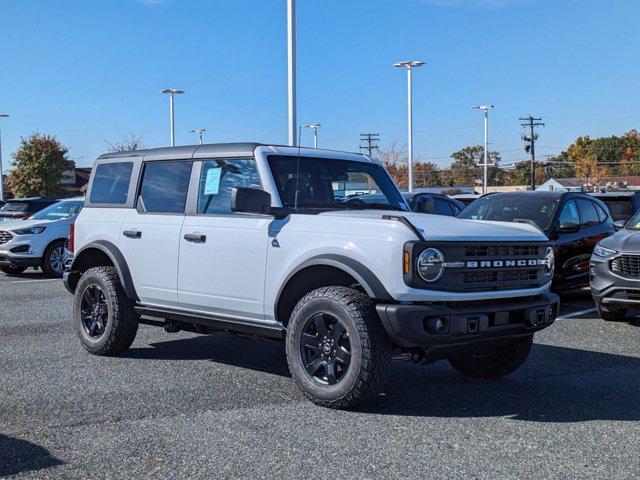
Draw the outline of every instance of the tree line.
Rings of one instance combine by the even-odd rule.
[[[550,178],[566,178],[575,177],[585,184],[601,186],[604,177],[624,177],[640,175],[640,133],[634,129],[620,136],[593,138],[586,136],[579,137],[563,151],[542,161],[536,160],[536,184],[538,185]],[[480,145],[466,147],[451,154],[451,165],[443,168],[431,162],[415,162],[414,167],[414,187],[445,186],[451,187],[464,186],[473,186],[482,179],[482,164],[484,160],[484,147]],[[490,186],[517,185],[530,185],[530,161],[520,161],[503,168],[501,154],[496,151],[489,151],[488,182]],[[408,183],[407,160],[407,151],[396,142],[379,152],[379,157],[400,188],[406,188]]]

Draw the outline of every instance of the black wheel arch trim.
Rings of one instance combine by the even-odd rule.
[[[358,261],[346,256],[335,254],[322,254],[305,260],[290,272],[285,279],[279,289],[274,306],[276,317],[277,319],[277,308],[284,292],[284,288],[294,276],[306,268],[314,266],[329,266],[339,269],[353,277],[363,288],[369,297],[379,300],[393,301],[393,298],[386,289],[382,283],[370,269]]]
[[[129,267],[124,256],[117,246],[110,242],[102,240],[98,240],[82,247],[79,251],[74,254],[74,259],[69,272],[64,276],[65,280],[65,286],[69,285],[67,288],[73,291],[79,279],[78,262],[82,257],[82,253],[92,249],[98,250],[107,255],[117,271],[121,283],[127,297],[135,301],[139,301]],[[72,278],[75,275],[77,279]]]

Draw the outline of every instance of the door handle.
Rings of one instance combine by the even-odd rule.
[[[184,239],[191,242],[195,242],[202,243],[206,242],[206,235],[202,234],[184,234]]]
[[[142,234],[142,232],[138,230],[124,230],[123,233],[124,236],[131,238],[141,238]]]

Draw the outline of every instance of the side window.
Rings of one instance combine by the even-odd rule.
[[[94,204],[107,204],[122,205],[126,204],[128,192],[133,166],[133,162],[119,162],[113,163],[101,164],[97,166],[93,182],[91,189],[90,202]]]
[[[246,187],[261,188],[261,184],[255,161],[251,159],[218,159],[202,162],[199,187],[197,211],[198,214],[231,214],[231,192],[234,187]]]
[[[192,165],[191,161],[158,161],[145,164],[139,196],[139,205],[146,213],[184,213],[185,205]]]
[[[597,212],[599,217],[600,223],[606,221],[609,216],[609,214],[601,205],[597,204],[595,204]]]
[[[578,210],[574,201],[570,199],[564,206],[560,214],[559,221],[560,225],[565,222],[574,223],[580,225],[580,219],[578,214]]]
[[[437,198],[434,199],[435,207],[435,213],[438,215],[443,215],[450,216],[454,215],[454,213],[451,207],[447,201]]]
[[[600,219],[599,218],[594,203],[588,200],[578,199],[577,201],[581,219],[582,219],[582,224],[586,226],[596,225],[600,223]]]

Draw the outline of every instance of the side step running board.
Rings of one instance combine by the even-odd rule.
[[[249,323],[245,320],[237,320],[211,315],[199,314],[156,307],[135,306],[135,310],[138,315],[148,317],[158,318],[191,324],[197,324],[217,330],[246,335],[262,337],[281,340],[285,338],[286,331],[283,326],[269,325],[262,325],[255,323]],[[154,323],[145,321],[142,323]]]

